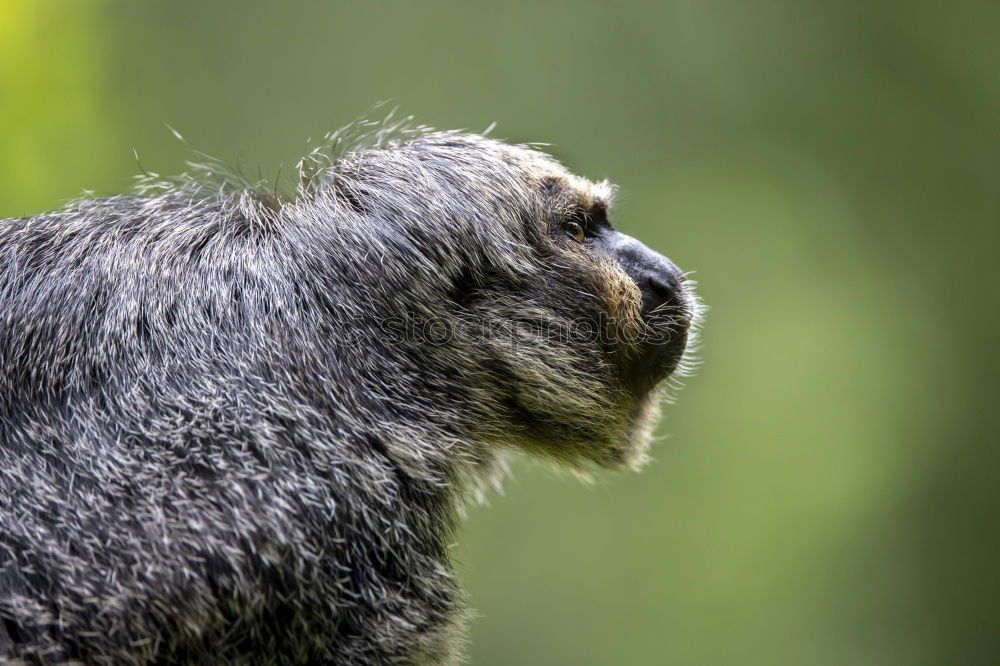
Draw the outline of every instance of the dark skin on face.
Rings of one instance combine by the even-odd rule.
[[[642,316],[650,328],[640,345],[638,359],[626,372],[628,381],[639,394],[647,391],[676,368],[682,356],[692,321],[692,310],[684,289],[685,275],[670,259],[654,251],[636,239],[615,229],[608,218],[607,204],[598,200],[588,209],[581,208],[563,220],[561,230],[574,241],[585,245],[597,254],[612,258],[638,286],[642,295]]]

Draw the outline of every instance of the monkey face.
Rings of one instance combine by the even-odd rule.
[[[359,216],[356,224],[339,224],[340,245],[357,245],[365,263],[352,273],[365,281],[368,257],[377,255],[386,270],[378,273],[371,288],[385,293],[383,302],[402,309],[394,315],[404,321],[432,319],[449,332],[433,344],[403,336],[406,345],[389,356],[410,369],[398,375],[420,377],[420,392],[431,386],[453,410],[446,420],[457,424],[457,438],[472,430],[472,439],[527,450],[573,467],[641,465],[668,377],[682,371],[699,307],[685,275],[668,259],[614,228],[610,218],[614,187],[577,177],[548,155],[528,147],[513,146],[477,135],[446,132],[428,134],[340,162],[331,181],[334,204]]]
[[[608,329],[622,353],[621,373],[624,385],[640,398],[678,368],[687,345],[689,331],[697,314],[697,304],[687,285],[686,276],[670,259],[654,251],[636,239],[615,229],[609,218],[613,189],[606,183],[594,184],[572,176],[547,181],[548,195],[556,199],[554,223],[550,225],[553,232],[585,249],[582,260],[609,260],[627,276],[628,285],[621,275],[605,267],[597,272],[606,282],[605,295],[609,317],[621,318]],[[634,301],[636,288],[640,299],[637,308]]]
[[[684,273],[669,259],[614,228],[610,218],[615,188],[606,182],[593,183],[570,173],[549,158],[532,166],[540,196],[536,209],[540,222],[530,221],[543,231],[539,238],[531,238],[547,265],[543,274],[544,292],[531,300],[545,303],[556,315],[545,322],[550,328],[568,320],[590,335],[564,338],[552,335],[552,348],[547,359],[554,384],[567,377],[566,392],[586,392],[589,405],[566,403],[573,412],[558,410],[559,400],[551,400],[542,408],[545,414],[559,414],[558,427],[576,439],[574,453],[583,452],[587,460],[606,466],[638,466],[644,462],[652,428],[658,417],[667,378],[685,370],[694,325],[700,316],[700,305]],[[548,444],[561,441],[552,428],[542,428],[541,436]],[[536,430],[540,420],[530,421]]]

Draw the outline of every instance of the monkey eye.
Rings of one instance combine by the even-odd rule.
[[[565,232],[578,243],[583,243],[585,239],[585,231],[582,225],[575,221],[568,221],[564,227]]]
[[[565,233],[579,243],[584,243],[586,236],[586,219],[577,214],[564,221],[563,226]]]

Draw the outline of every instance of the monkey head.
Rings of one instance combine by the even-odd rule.
[[[522,449],[579,469],[589,465],[638,467],[643,461],[668,378],[685,370],[700,307],[685,274],[670,260],[615,228],[612,222],[613,186],[575,176],[550,156],[530,147],[510,145],[475,134],[432,132],[345,155],[330,168],[322,197],[357,214],[359,232],[350,224],[342,225],[341,234],[363,234],[367,261],[379,260],[378,285],[399,321],[420,322],[398,341],[393,357],[410,359],[409,369],[423,369],[418,394],[433,386],[440,400],[455,406],[450,422],[458,422],[480,442]]]

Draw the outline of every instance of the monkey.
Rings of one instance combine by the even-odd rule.
[[[131,194],[79,199],[54,212],[0,221],[0,662],[14,664],[461,664],[470,605],[456,582],[449,556],[464,507],[503,481],[510,455],[525,453],[585,475],[601,468],[641,468],[662,401],[674,380],[688,370],[701,308],[691,281],[673,262],[612,226],[613,185],[576,176],[536,145],[511,144],[480,134],[407,125],[361,125],[336,133],[300,162],[296,189],[283,196],[214,168],[168,180],[148,173]]]

